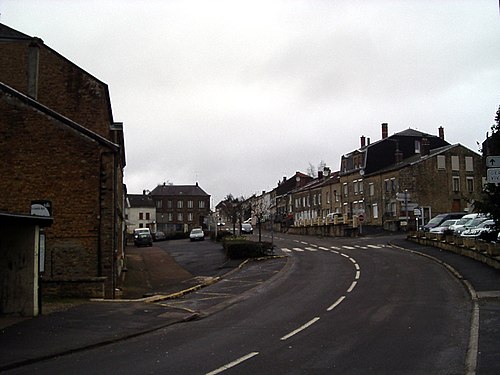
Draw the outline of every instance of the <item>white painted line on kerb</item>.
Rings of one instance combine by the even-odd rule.
[[[331,311],[332,310],[336,307],[346,298],[345,296],[341,296],[336,302],[329,307],[328,306],[327,311]]]
[[[340,255],[346,258],[349,258],[349,256],[343,253],[340,253]]]
[[[282,337],[280,340],[284,341],[298,333],[307,328],[316,322],[320,319],[319,317],[315,317],[315,318],[311,320],[302,326],[288,334]]]
[[[356,260],[351,257],[349,259],[352,263],[356,264]]]
[[[321,250],[328,251],[329,249],[325,247],[317,247]]]
[[[357,281],[353,281],[353,282],[347,291],[347,293],[349,293],[353,290],[357,283]]]
[[[259,352],[252,352],[234,361],[206,374],[207,375],[214,375],[218,374],[243,362],[259,354]]]
[[[301,243],[305,245],[309,245],[309,243],[307,242],[302,241],[299,243]]]

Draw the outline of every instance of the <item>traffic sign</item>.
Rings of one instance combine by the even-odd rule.
[[[410,194],[407,192],[403,192],[401,193],[397,193],[396,196],[396,200],[399,201],[409,201],[410,199]]]
[[[363,222],[364,220],[364,216],[365,215],[362,214],[358,215],[358,218],[359,222]]]
[[[495,167],[500,167],[500,156],[488,156],[486,159],[486,166],[490,168]]]
[[[500,168],[488,168],[487,171],[487,183],[500,183]]]

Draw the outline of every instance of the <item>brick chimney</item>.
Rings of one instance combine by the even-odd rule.
[[[440,139],[445,140],[444,133],[444,129],[441,125],[438,129],[439,138],[442,138]]]
[[[364,148],[366,145],[366,139],[364,135],[363,134],[360,138],[361,148]]]
[[[388,123],[382,123],[382,139],[384,139],[388,137]]]
[[[318,171],[318,180],[324,179],[323,178],[323,171]]]

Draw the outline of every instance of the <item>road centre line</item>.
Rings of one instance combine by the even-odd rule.
[[[358,264],[356,262],[355,265],[356,270],[360,270],[360,268]]]
[[[328,306],[327,311],[331,311],[332,310],[337,306],[346,298],[345,296],[341,296],[336,302],[329,307]]]
[[[354,250],[356,248],[354,247],[345,245],[343,246],[342,247],[342,248],[350,250]]]
[[[347,291],[347,293],[353,292],[352,291],[356,285],[357,283],[357,281],[353,281],[351,285]]]
[[[349,258],[349,255],[342,253],[339,254],[344,257]]]
[[[300,248],[294,247],[296,248],[293,248],[294,251],[303,252],[304,250]]]
[[[288,334],[282,337],[280,340],[284,341],[302,331],[303,330],[304,330],[316,322],[321,318],[318,317],[316,317],[314,318],[305,324]]]
[[[317,251],[317,249],[313,247],[306,247],[305,250],[312,251],[313,252]]]
[[[325,247],[318,247],[318,249],[326,251],[330,250],[329,249]]]
[[[252,352],[240,358],[221,367],[215,370],[208,373],[205,374],[207,375],[214,375],[218,374],[243,362],[259,354],[259,352]]]
[[[309,243],[307,242],[301,241],[299,242],[305,245],[309,245]]]
[[[351,257],[349,257],[349,259],[352,263],[356,264],[356,260]]]
[[[358,271],[360,270],[356,271],[355,280],[359,280],[360,276],[360,271]]]

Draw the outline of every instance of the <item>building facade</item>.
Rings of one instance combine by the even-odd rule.
[[[167,234],[178,233],[185,233],[196,227],[205,227],[208,218],[210,214],[210,195],[205,192],[197,183],[194,185],[173,185],[165,184],[159,185],[149,193],[156,207],[156,229]]]
[[[122,124],[113,120],[108,89],[106,85],[43,43],[42,39],[30,37],[0,23],[0,132],[1,176],[9,176],[0,180],[0,210],[15,213],[29,213],[31,201],[46,200],[52,202],[54,223],[46,232],[45,271],[43,275],[43,292],[66,296],[91,297],[114,297],[116,282],[122,268],[124,241],[124,212],[123,169],[125,165],[125,156]]]
[[[146,194],[146,190],[141,194],[127,194],[127,198],[125,214],[127,222],[127,230],[128,234],[132,234],[134,229],[141,228],[149,228],[152,232],[156,232],[156,208],[155,203],[150,195]]]

